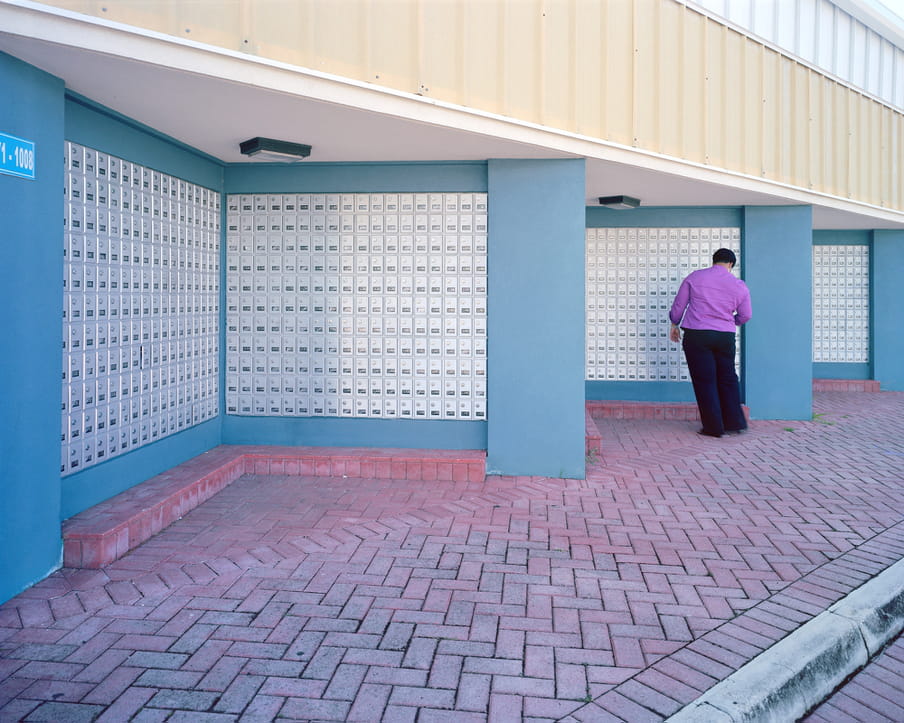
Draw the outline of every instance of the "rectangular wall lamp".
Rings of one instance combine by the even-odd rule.
[[[239,143],[241,153],[257,160],[292,161],[298,161],[309,156],[313,147],[309,145],[261,137],[256,137]]]
[[[610,208],[625,209],[630,209],[639,207],[641,203],[640,199],[624,195],[618,195],[616,196],[611,196],[599,197],[599,204]]]

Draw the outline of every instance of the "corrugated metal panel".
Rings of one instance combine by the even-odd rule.
[[[846,93],[836,89],[835,95],[835,117],[838,123],[834,137],[833,147],[838,156],[835,173],[832,177],[832,186],[838,196],[851,198],[854,179],[851,172],[852,134],[848,129],[852,127],[852,109],[857,102],[857,97],[852,93]]]
[[[743,94],[744,104],[743,112],[744,130],[740,142],[744,150],[743,165],[739,170],[753,176],[761,176],[763,172],[763,150],[765,134],[764,116],[762,99],[763,95],[763,69],[762,60],[765,50],[759,45],[744,42],[743,72],[738,84],[748,91]]]
[[[574,98],[574,132],[593,137],[602,137],[601,119],[603,115],[602,87],[605,47],[600,41],[600,34],[604,24],[605,10],[601,3],[591,0],[577,0],[574,24],[574,84],[576,88]]]
[[[680,110],[683,116],[684,144],[680,157],[705,160],[708,129],[702,111],[705,107],[706,99],[706,64],[705,39],[708,23],[702,16],[686,13],[684,19],[684,54],[676,63],[681,79],[682,92]]]
[[[798,15],[796,24],[798,35],[798,42],[796,54],[811,63],[816,63],[817,37],[817,0],[798,0]]]
[[[904,51],[829,0],[697,0],[690,3],[743,28],[814,65],[899,108],[904,110]]]
[[[633,88],[634,99],[632,117],[624,119],[634,127],[629,135],[627,128],[625,134],[632,145],[659,150],[661,146],[662,129],[659,123],[664,111],[660,104],[659,90],[662,68],[659,62],[661,31],[660,14],[655,12],[652,7],[646,5],[637,7],[636,17],[632,18],[631,33],[626,32],[625,36],[632,39],[634,48],[626,57],[634,59],[634,72],[630,81]],[[642,28],[642,32],[635,32],[634,28]],[[621,91],[631,93],[630,88]]]
[[[597,77],[603,89],[602,102],[602,137],[627,145],[633,145],[635,138],[636,93],[634,93],[637,58],[635,52],[635,36],[634,3],[604,3],[604,24],[599,41],[603,44],[605,52],[604,60]]]
[[[439,96],[454,102],[461,102],[461,93],[463,86],[462,68],[463,6],[457,3],[421,3],[418,7],[420,28],[423,39],[420,53],[422,80],[418,92]],[[387,19],[383,18],[377,21],[380,26]]]
[[[685,128],[688,121],[682,107],[682,78],[679,65],[670,60],[682,56],[684,45],[684,15],[673,7],[665,6],[655,31],[655,35],[648,33],[656,47],[655,65],[657,73],[657,79],[653,88],[643,85],[648,94],[656,97],[650,101],[653,105],[651,112],[655,121],[655,136],[658,140],[657,151],[672,156],[679,156],[683,153]],[[658,87],[658,93],[653,89]]]
[[[792,53],[797,52],[798,42],[795,0],[786,1],[776,4],[776,10],[774,32],[774,42],[780,47],[787,50]]]
[[[210,0],[204,3],[181,0],[134,0],[127,3],[103,3],[90,0],[58,0],[54,5],[262,56],[651,151],[875,204],[904,209],[900,176],[904,126],[900,113],[686,3],[669,0],[317,0]],[[759,0],[749,2],[705,1],[711,12],[731,12],[731,20],[811,57],[813,64],[832,57],[832,72],[880,92],[904,93],[904,61],[880,37],[824,0]]]
[[[852,38],[851,26],[853,21],[851,17],[845,14],[833,14],[835,24],[833,64],[829,68],[830,72],[842,78],[850,78],[852,70],[851,60],[852,56],[851,48]]]
[[[746,15],[736,18],[732,17],[731,20],[743,27],[751,28],[753,32],[761,37],[766,38],[774,37],[776,30],[776,5],[779,0],[762,0],[758,4],[757,13],[752,13],[749,7]]]
[[[854,23],[851,29],[851,74],[848,80],[858,87],[866,89],[867,81],[867,29],[862,25]]]
[[[819,67],[823,68],[832,73],[838,73],[835,69],[836,46],[835,33],[836,14],[833,7],[827,3],[819,3],[817,10],[817,24],[815,28],[817,45],[815,63]]]
[[[722,125],[722,148],[721,159],[717,164],[742,170],[744,164],[742,139],[746,138],[745,126],[747,120],[744,113],[744,98],[747,92],[737,80],[744,75],[744,39],[742,35],[726,27],[721,34],[722,46],[721,50],[724,61],[721,65],[721,74],[720,83],[722,88],[724,113]]]
[[[501,9],[489,6],[489,3],[465,3],[464,8],[465,21],[461,46],[463,74],[460,101],[463,105],[484,109],[494,107],[501,95],[502,84],[499,70],[501,65],[502,47],[501,43],[503,18]]]
[[[543,83],[540,46],[542,29],[541,2],[534,0],[522,2],[515,0],[502,0],[501,45],[501,95],[497,99],[498,106],[493,109],[504,114],[541,123],[540,94]],[[443,32],[438,27],[433,32]]]
[[[815,181],[826,176],[826,155],[823,151],[826,140],[826,127],[823,121],[825,105],[824,95],[826,90],[823,78],[816,74],[810,74],[807,79],[808,87],[808,98],[810,107],[819,112],[810,113],[808,118],[806,160],[808,164],[806,182],[806,186],[811,189]]]
[[[242,36],[246,20],[242,13],[244,0],[218,0],[214,2],[181,2],[177,0],[130,0],[126,2],[107,2],[100,0],[53,0],[44,4],[58,7],[116,22],[132,25],[195,41],[242,51]]]
[[[896,113],[890,113],[889,132],[889,157],[895,159],[904,158],[904,116]],[[888,172],[891,181],[886,184],[888,191],[889,201],[886,205],[891,207],[904,208],[904,173],[900,173],[900,165],[890,164]]]

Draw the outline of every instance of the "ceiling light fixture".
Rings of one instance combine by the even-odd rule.
[[[257,160],[269,160],[286,162],[299,161],[309,156],[313,147],[309,145],[261,137],[256,137],[239,143],[241,153]]]
[[[599,197],[599,204],[610,208],[619,209],[631,209],[639,207],[641,203],[640,199],[624,195],[613,196]]]

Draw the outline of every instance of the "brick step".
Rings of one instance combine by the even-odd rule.
[[[62,526],[64,566],[68,567],[98,569],[113,562],[186,514],[244,474],[396,479],[432,481],[445,480],[481,482],[485,479],[486,453],[482,450],[439,450],[318,447],[234,446],[224,444],[131,488],[64,521]]]
[[[600,457],[602,450],[602,440],[601,435],[588,408],[585,407],[585,455],[588,457]]]
[[[876,380],[857,380],[835,379],[812,379],[812,388],[814,392],[880,392],[880,382]]]
[[[586,409],[592,418],[639,419],[678,420],[699,420],[698,406],[692,402],[651,402],[608,400],[591,400],[586,402]]]
[[[699,421],[699,411],[695,402],[651,402],[608,400],[590,400],[585,403],[587,414],[594,419],[612,418],[617,419],[642,419],[665,420]],[[746,405],[742,405],[745,416],[749,421],[749,409]]]

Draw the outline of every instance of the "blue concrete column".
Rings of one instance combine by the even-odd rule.
[[[0,131],[35,142],[35,181],[0,173],[0,244],[4,260],[0,265],[0,307],[4,315],[0,340],[0,534],[0,603],[56,569],[61,561],[60,508],[60,453],[63,279],[63,154],[64,82],[0,52]]]
[[[745,207],[742,234],[742,275],[751,290],[753,317],[744,330],[744,355],[745,399],[753,419],[810,419],[812,415],[812,209],[808,206],[781,206],[777,207]]]
[[[873,354],[873,378],[879,381],[883,391],[904,391],[904,334],[901,330],[902,282],[904,275],[904,230],[875,230],[873,237],[871,280],[872,350]]]
[[[585,190],[584,160],[490,160],[488,166],[488,312],[487,471],[495,474],[584,478],[584,314]]]

